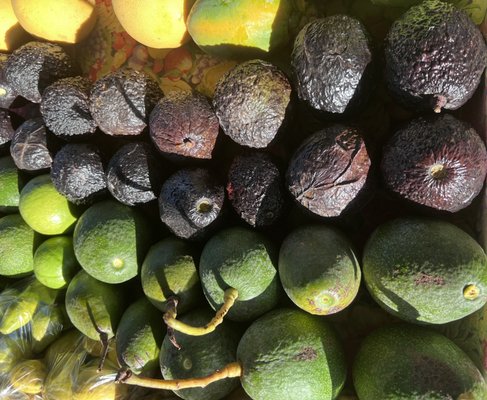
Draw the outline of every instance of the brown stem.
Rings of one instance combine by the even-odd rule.
[[[138,376],[133,374],[129,371],[123,370],[118,373],[115,382],[118,383],[133,385],[154,389],[171,390],[178,390],[192,388],[203,388],[214,382],[228,378],[240,377],[242,374],[242,368],[240,363],[236,362],[227,365],[223,368],[205,377],[184,379],[168,380],[162,380]]]
[[[98,365],[97,372],[101,372],[103,368],[105,360],[106,360],[109,348],[109,346],[108,335],[104,332],[100,332],[100,339],[102,346],[102,352],[100,360]]]

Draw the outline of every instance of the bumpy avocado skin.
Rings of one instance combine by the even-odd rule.
[[[218,82],[214,94],[213,105],[221,126],[225,134],[238,144],[254,148],[266,148],[286,126],[292,107],[292,91],[290,82],[283,72],[271,63],[257,59],[241,63],[226,73]]]
[[[0,108],[6,109],[9,108],[12,103],[18,95],[11,85],[7,82],[4,73],[4,67],[6,62],[8,58],[8,54],[0,53]]]
[[[343,15],[335,15],[308,23],[300,32],[295,40],[292,56],[291,64],[299,98],[305,101],[314,109],[331,113],[343,113],[356,103],[363,93],[371,71],[372,61],[372,51],[369,36],[362,23],[351,17]]]
[[[35,103],[40,103],[42,99],[42,94],[45,88],[57,80],[74,75],[76,71],[71,59],[61,46],[53,43],[41,42],[29,42],[14,51],[8,58],[4,66],[3,71],[7,83],[21,96]]]
[[[457,119],[448,113],[439,116],[423,117],[412,120],[404,127],[396,132],[384,148],[381,169],[386,186],[395,193],[401,197],[421,205],[451,212],[456,212],[468,206],[482,190],[487,172],[487,153],[485,145],[476,131],[467,123]],[[435,177],[434,169],[440,167],[444,169]]]
[[[324,319],[296,309],[276,309],[266,314],[254,322],[243,335],[237,350],[237,359],[242,364],[243,373],[241,378],[242,386],[250,397],[255,400],[331,400],[336,398],[344,385],[347,371],[343,349],[335,333]]]
[[[437,0],[428,0],[413,7],[393,24],[386,38],[385,50],[386,68],[386,79],[391,93],[404,104],[416,108],[429,108],[438,112],[442,109],[456,109],[463,105],[473,94],[478,85],[487,62],[487,48],[482,34],[465,12],[457,9],[453,5]]]
[[[240,336],[240,329],[226,321],[217,327],[215,331],[207,335],[196,337],[177,332],[174,333],[175,338],[181,349],[175,347],[168,336],[164,338],[160,353],[160,366],[164,379],[178,379],[204,377],[222,368],[228,364],[236,361],[237,346]],[[186,400],[219,400],[228,394],[238,386],[238,378],[231,378],[212,383],[204,388],[187,389],[176,391],[177,395]],[[196,326],[202,326],[210,320],[214,314],[207,308],[199,308],[179,318],[185,323]]]
[[[465,353],[451,341],[442,335],[427,328],[402,324],[396,324],[381,328],[375,331],[366,338],[361,347],[353,365],[353,382],[360,400],[388,399],[393,400],[420,399],[477,399],[481,400],[487,398],[487,386],[481,374]]]

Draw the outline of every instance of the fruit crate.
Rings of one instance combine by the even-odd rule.
[[[110,0],[96,0],[98,22],[93,32],[85,43],[67,49],[81,61],[83,73],[93,81],[115,70],[125,67],[142,70],[157,80],[165,93],[177,90],[188,90],[193,88],[209,97],[213,95],[217,83],[221,76],[236,65],[238,61],[206,55],[192,43],[170,50],[157,50],[149,48],[137,42],[126,33],[118,22],[112,10]],[[472,314],[461,325],[455,322],[444,325],[439,329],[468,353],[478,366],[484,365],[484,376],[487,376],[487,311],[484,306],[483,311]],[[357,350],[358,343],[373,329],[386,322],[374,309],[356,307],[358,308],[345,310],[340,314],[331,318],[338,328],[343,328],[342,339],[348,349],[349,356]],[[446,219],[461,227],[477,239],[485,250],[487,247],[487,193],[484,185],[483,191],[470,207],[453,215],[441,215]],[[468,105],[454,114],[460,118],[470,122],[487,143],[487,75],[485,71],[481,85]],[[373,216],[383,220],[407,214],[410,210],[407,206],[402,210],[402,203],[385,204],[385,209],[380,209],[386,198],[380,198],[370,202],[365,211],[369,218]],[[328,5],[318,5],[316,11],[310,11],[310,16],[314,18],[321,8],[331,7],[330,14],[340,13],[344,10],[359,14],[363,12],[357,4],[362,0],[350,0],[342,2],[335,0],[328,0]],[[120,396],[117,400],[148,399],[162,398],[174,400],[178,399],[170,392],[154,392],[141,389],[124,398]],[[342,229],[350,229],[353,237],[355,215],[335,224]],[[225,400],[250,400],[241,387],[225,398]],[[305,223],[317,221],[305,214],[298,212],[291,217],[293,224],[301,224],[301,218]],[[379,36],[391,22],[381,24],[376,15],[366,14],[373,22]],[[357,400],[348,382],[345,390],[339,398],[341,400]],[[289,60],[285,53],[273,60],[284,69]],[[347,322],[352,319],[357,319],[358,332],[351,332]],[[485,20],[480,29],[487,38],[487,23]],[[282,239],[281,233],[271,232],[276,238]],[[364,238],[356,237],[355,241],[361,244]],[[399,210],[394,209],[397,204],[401,204]],[[75,347],[84,346],[78,343]],[[373,14],[371,10],[366,11]]]

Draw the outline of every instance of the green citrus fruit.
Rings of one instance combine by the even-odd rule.
[[[58,289],[66,287],[70,280],[75,275],[79,268],[74,252],[72,238],[68,236],[58,236],[49,238],[38,247],[34,255],[34,272],[38,280],[46,286],[54,289]]]
[[[17,212],[18,208],[20,193],[20,188],[21,182],[19,178],[19,171],[10,156],[0,158],[0,212],[8,213],[13,212]]]
[[[38,232],[45,235],[59,235],[69,232],[74,226],[79,214],[78,209],[56,190],[48,174],[32,178],[21,191],[19,205],[19,210],[26,223],[33,229]]]
[[[148,239],[148,228],[142,216],[133,208],[111,200],[107,200],[93,205],[84,212],[75,227],[73,238],[74,249],[77,260],[85,271],[96,279],[102,282],[115,284],[124,282],[136,276],[146,251],[150,243]]]
[[[27,225],[19,214],[14,214],[0,218],[0,275],[11,276],[19,276],[33,271],[33,255],[39,239],[39,235],[35,232]]]

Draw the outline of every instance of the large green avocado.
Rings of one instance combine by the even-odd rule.
[[[465,353],[451,341],[444,336],[427,328],[412,325],[398,324],[381,328],[368,336],[363,343],[353,365],[353,377],[354,385],[360,400],[376,400],[380,399],[395,400],[445,400],[449,399],[462,400],[483,400],[487,398],[487,385],[479,371]]]

